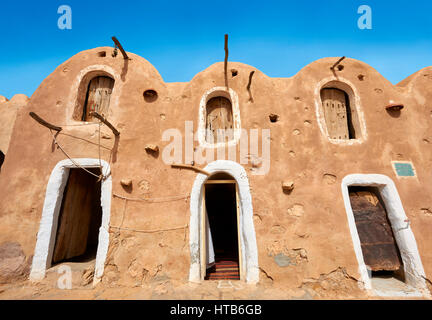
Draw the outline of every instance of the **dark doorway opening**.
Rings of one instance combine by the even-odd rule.
[[[55,245],[52,260],[52,264],[57,264],[63,262],[87,262],[95,259],[97,250],[98,242],[99,230],[102,221],[101,194],[101,181],[96,177],[81,169],[77,169],[71,168],[66,186],[64,192],[58,222]],[[100,168],[85,168],[96,175],[100,175],[101,172]]]
[[[205,199],[206,207],[212,238],[215,257],[215,264],[206,270],[205,280],[240,280],[239,261],[238,229],[237,220],[237,208],[236,183],[210,183],[205,185]]]
[[[395,278],[401,281],[405,282],[403,264],[398,246],[397,245],[390,222],[387,215],[386,209],[378,188],[372,187],[355,186],[348,188],[352,208],[360,241],[365,264],[372,270],[372,278]]]

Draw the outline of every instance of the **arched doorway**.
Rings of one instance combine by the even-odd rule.
[[[205,280],[207,273],[207,266],[211,267],[212,262],[210,258],[214,254],[214,262],[220,258],[224,259],[230,258],[232,262],[238,262],[238,277],[249,283],[258,283],[259,276],[257,246],[253,221],[253,210],[247,174],[242,166],[235,162],[224,160],[219,160],[211,163],[204,169],[212,175],[209,177],[203,174],[198,174],[192,190],[190,208],[191,212],[190,225],[190,242],[191,262],[189,280],[193,282],[199,282]],[[230,229],[227,241],[220,241],[222,232],[227,236]],[[229,218],[230,228],[223,224],[224,218]],[[225,200],[226,204],[215,205],[221,197]],[[227,211],[223,214],[218,216],[221,209]],[[212,231],[216,237],[210,236]],[[214,227],[208,228],[212,223]],[[220,230],[221,226],[225,229]]]
[[[82,158],[84,159],[68,159],[59,162],[52,171],[47,186],[41,219],[29,278],[34,281],[42,280],[45,276],[46,270],[56,263],[72,258],[94,259],[94,275],[93,284],[98,283],[103,275],[104,265],[108,250],[109,238],[109,226],[111,202],[112,181],[109,164],[103,160]],[[90,197],[84,194],[88,191],[88,173],[81,175],[83,169],[77,169],[76,164],[86,169],[102,172],[107,178],[92,186],[91,192],[95,191],[95,187],[99,188],[97,194]],[[87,217],[81,213],[95,213],[94,205],[101,208],[97,220]],[[75,211],[75,206],[79,206],[79,221],[75,220],[71,211]],[[85,223],[87,230],[82,230]],[[85,238],[80,235],[84,231]],[[77,245],[72,244],[78,240]],[[72,224],[73,228],[68,227]]]
[[[374,291],[376,295],[401,296],[417,296],[417,291],[421,294],[428,295],[425,279],[425,274],[413,231],[412,231],[407,217],[394,182],[389,177],[379,174],[352,174],[344,177],[341,184],[343,197],[355,253],[359,266],[360,279],[365,289]],[[393,279],[399,279],[410,287],[399,290],[400,286],[393,285]],[[373,282],[380,285],[375,287]],[[386,279],[390,281],[381,281]]]

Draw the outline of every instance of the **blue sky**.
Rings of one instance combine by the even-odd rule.
[[[142,1],[45,0],[41,1],[2,1],[0,5],[0,94],[10,99],[14,94],[21,93],[31,96],[42,81],[60,64],[80,51],[101,46],[112,46],[111,36],[116,36],[127,50],[145,58],[156,67],[166,82],[177,82],[190,81],[195,74],[224,58],[223,44],[225,32],[229,34],[230,60],[252,65],[271,77],[291,77],[312,61],[329,56],[345,56],[361,60],[375,68],[393,83],[397,83],[421,68],[432,65],[432,1],[428,0],[351,0],[275,1],[271,0],[223,1],[168,1],[164,0]],[[357,26],[358,15],[357,8],[362,4],[370,5],[373,15],[373,30],[360,30]],[[72,30],[61,30],[57,27],[58,7],[64,4],[72,7]]]

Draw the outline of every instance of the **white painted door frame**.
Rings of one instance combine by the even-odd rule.
[[[410,226],[407,222],[407,218],[394,182],[388,176],[377,174],[352,174],[345,177],[342,181],[341,186],[348,222],[356,256],[359,266],[359,272],[365,289],[369,290],[373,289],[371,283],[371,273],[368,269],[364,261],[361,245],[349,196],[348,187],[354,186],[377,187],[383,200],[390,223],[403,261],[406,283],[416,289],[423,293],[427,293],[425,278],[425,274],[417,246],[415,238]]]
[[[217,160],[207,165],[204,170],[212,174],[222,172],[229,174],[235,179],[238,187],[240,204],[239,209],[239,237],[241,250],[242,268],[241,272],[244,276],[246,283],[258,283],[259,277],[258,256],[255,231],[253,221],[253,213],[252,202],[248,180],[246,172],[242,166],[236,162],[225,160]],[[203,244],[201,240],[201,234],[202,222],[201,217],[202,213],[201,206],[204,189],[203,187],[209,177],[203,174],[198,174],[195,180],[191,193],[190,210],[191,214],[190,219],[190,250],[191,262],[189,276],[189,281],[194,282],[198,282],[202,281],[201,261],[204,258],[201,253],[201,247]]]
[[[37,281],[42,280],[45,276],[46,270],[50,267],[54,248],[59,216],[64,190],[69,176],[70,168],[76,168],[75,164],[68,159],[59,162],[52,171],[47,187],[40,225],[30,274],[30,280]],[[107,178],[102,181],[101,186],[102,223],[99,232],[99,237],[96,258],[93,284],[98,283],[103,274],[105,261],[108,250],[109,240],[109,227],[111,204],[112,182],[109,165],[106,161],[97,159],[85,159],[73,159],[74,162],[85,168],[92,168],[102,166],[102,172]]]

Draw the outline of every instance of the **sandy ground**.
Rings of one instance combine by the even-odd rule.
[[[127,286],[121,285],[107,276],[102,279],[97,285],[93,285],[94,260],[86,262],[70,262],[54,266],[47,270],[46,276],[41,282],[34,282],[26,280],[0,285],[0,300],[156,300],[300,300],[347,299],[426,299],[418,295],[409,287],[402,282],[393,278],[373,280],[373,286],[378,290],[389,293],[380,297],[359,289],[356,281],[347,277],[341,272],[335,272],[326,277],[303,283],[300,288],[288,288],[277,285],[271,280],[265,277],[257,284],[247,284],[243,281],[220,280],[216,281],[205,281],[201,283],[193,283],[182,280],[171,279],[164,275],[157,276],[141,283],[131,284]],[[65,287],[65,267],[70,267],[70,289],[60,289]],[[404,298],[400,296],[401,292],[405,294]]]
[[[238,281],[208,281],[202,284],[187,283],[170,280],[156,282],[135,287],[110,287],[103,284],[73,287],[69,289],[59,289],[56,283],[45,281],[37,283],[27,281],[19,282],[0,286],[0,300],[290,300],[353,299],[369,300],[374,299],[426,299],[421,297],[384,297],[368,296],[356,297],[346,293],[328,292],[328,295],[320,293],[308,288],[287,289],[274,287],[270,285],[248,285]]]

